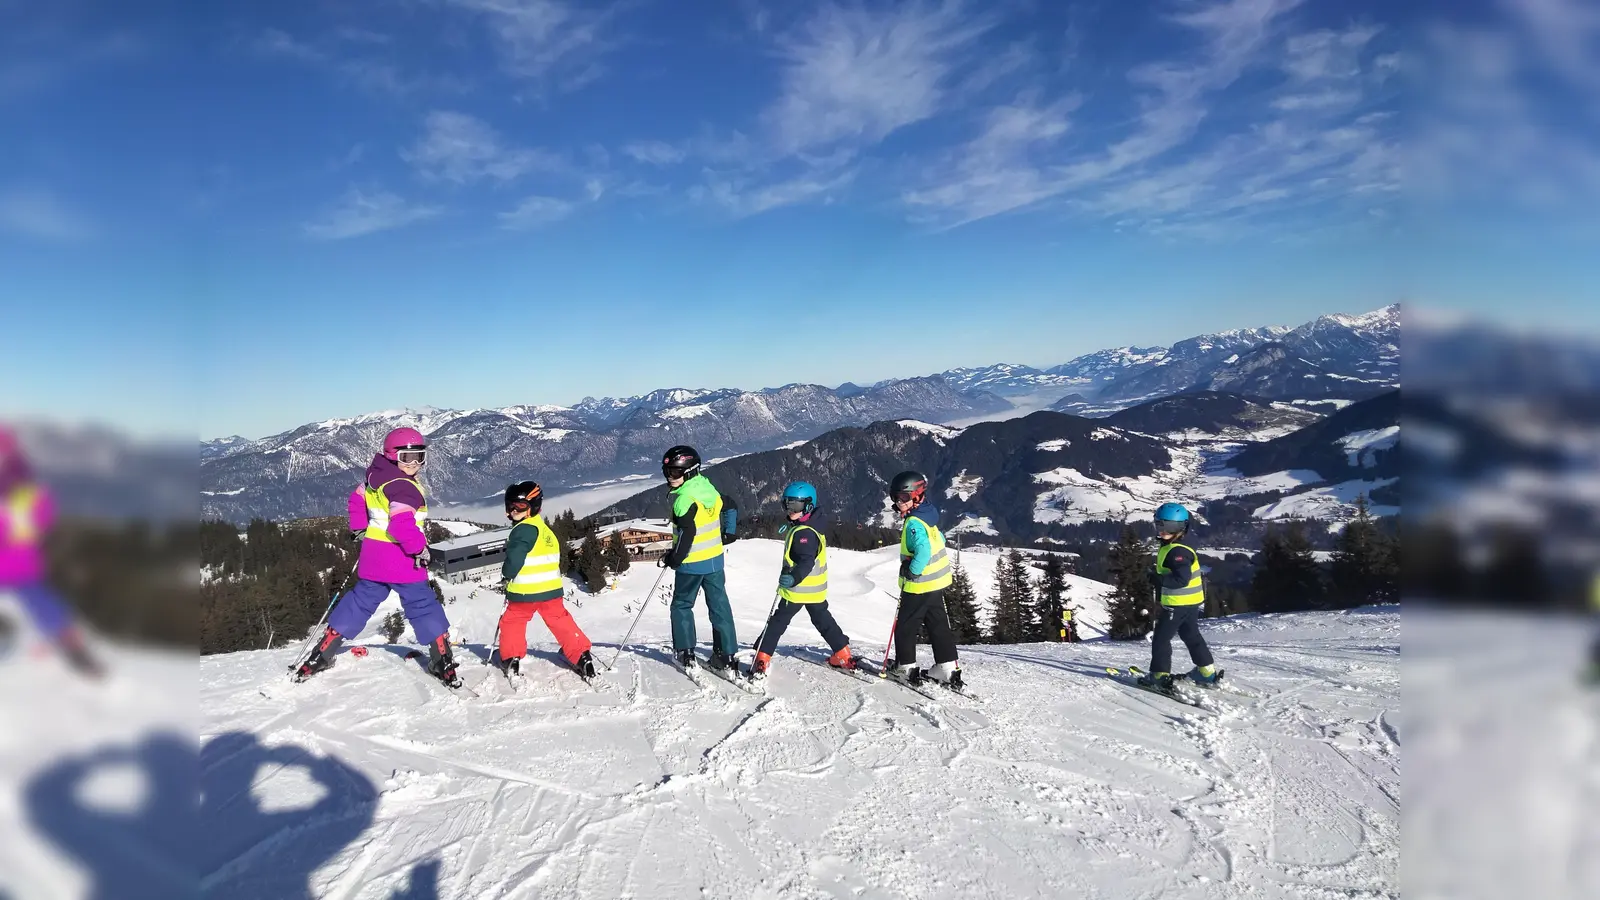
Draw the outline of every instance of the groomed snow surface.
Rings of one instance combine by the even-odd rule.
[[[239,653],[200,660],[206,835],[201,870],[205,895],[241,900],[305,896],[336,898],[870,898],[1399,897],[1399,609],[1224,619],[1203,626],[1241,694],[1205,693],[1210,709],[1199,710],[1107,680],[1103,666],[1150,663],[1143,643],[964,647],[963,673],[983,703],[952,697],[934,703],[891,683],[857,681],[822,667],[827,651],[802,614],[785,634],[766,697],[750,696],[714,679],[701,691],[668,662],[668,609],[651,597],[633,641],[598,692],[561,666],[547,631],[537,622],[520,692],[482,663],[502,603],[500,596],[468,585],[445,587],[464,675],[479,697],[448,693],[375,633],[388,601],[358,641],[372,646],[365,659],[343,655],[334,668],[299,686],[283,680],[293,649]],[[880,658],[893,613],[894,548],[866,553],[830,551],[831,604],[859,654]],[[756,638],[771,602],[780,549],[775,541],[743,541],[730,546],[728,582],[743,646]],[[614,590],[586,596],[573,613],[608,661],[659,571],[636,567]],[[1103,628],[1105,586],[1076,578],[1072,593],[1091,636]],[[962,561],[987,596],[997,555],[966,552]],[[702,604],[696,611],[702,654],[710,635]],[[33,859],[35,873],[60,864]]]

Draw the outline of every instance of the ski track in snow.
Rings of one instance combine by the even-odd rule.
[[[440,898],[870,898],[1397,897],[1399,832],[1399,608],[1208,621],[1206,634],[1238,693],[1206,691],[1203,711],[1112,682],[1103,667],[1149,664],[1146,643],[964,647],[963,671],[981,703],[952,696],[933,703],[890,682],[855,680],[825,669],[826,648],[802,615],[786,631],[765,696],[746,694],[710,675],[700,689],[670,663],[667,611],[655,598],[602,692],[558,666],[555,647],[536,619],[519,690],[482,663],[502,598],[467,586],[445,586],[464,677],[482,698],[450,696],[366,631],[369,657],[349,658],[302,686],[283,683],[293,648],[204,658],[200,665],[204,742],[245,739],[267,749],[202,757],[206,789],[261,753],[277,754],[246,780],[219,827],[249,828],[249,799],[285,821],[203,867],[208,893],[236,900],[287,896],[294,877],[315,896],[356,900],[410,896],[418,882],[435,883]],[[880,660],[894,602],[876,587],[894,584],[894,549],[868,553],[830,552],[831,605],[859,654]],[[746,541],[730,547],[728,583],[742,640],[753,640],[770,605],[779,552],[775,542]],[[657,571],[635,570],[573,612],[607,661]],[[365,820],[359,836],[343,837],[340,825]],[[709,638],[704,611],[696,608],[701,644]],[[316,764],[342,772],[319,784]]]

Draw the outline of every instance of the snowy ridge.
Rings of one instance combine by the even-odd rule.
[[[1112,682],[1098,673],[1104,665],[1149,664],[1142,643],[964,647],[963,670],[983,705],[948,698],[934,704],[893,684],[852,680],[818,665],[827,652],[802,616],[784,636],[765,698],[715,683],[701,691],[666,663],[658,647],[668,634],[666,608],[652,602],[605,692],[592,692],[559,665],[540,625],[519,692],[473,659],[490,637],[502,598],[447,585],[448,608],[477,699],[446,695],[368,630],[369,656],[341,662],[306,685],[256,692],[281,674],[290,650],[205,657],[200,664],[207,747],[201,782],[207,795],[238,798],[211,811],[206,831],[239,839],[210,842],[201,866],[206,892],[238,900],[303,895],[375,900],[418,894],[443,898],[789,897],[945,898],[1397,896],[1399,824],[1399,614],[1394,608],[1211,621],[1204,628],[1231,680],[1252,696],[1208,695],[1212,710],[1195,710]],[[878,655],[892,615],[893,548],[830,556],[836,612],[859,653]],[[777,569],[777,542],[742,542],[730,548],[729,591],[744,642],[760,631]],[[571,612],[596,641],[616,641],[655,575],[637,570]],[[996,555],[966,552],[961,563],[980,578]],[[31,871],[64,879],[60,865],[35,852]]]

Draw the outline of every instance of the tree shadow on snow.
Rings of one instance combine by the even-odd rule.
[[[357,840],[373,822],[379,794],[374,784],[364,774],[332,756],[293,744],[265,746],[252,733],[222,733],[206,744],[200,754],[200,824],[206,839],[199,845],[203,895],[239,900],[311,900],[311,874]]]
[[[23,795],[32,828],[74,860],[88,883],[88,900],[197,897],[195,862],[202,835],[195,816],[196,754],[193,739],[174,733],[153,733],[136,745],[109,745],[65,757],[30,780]]]
[[[392,895],[390,900],[439,900],[440,896],[438,886],[440,863],[436,858],[419,863],[412,871],[408,887]]]

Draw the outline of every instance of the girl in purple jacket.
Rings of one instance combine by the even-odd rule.
[[[452,687],[461,686],[449,642],[447,617],[427,578],[429,555],[425,533],[427,509],[422,487],[415,478],[425,463],[426,443],[422,434],[411,427],[392,429],[367,471],[365,482],[352,491],[347,505],[352,539],[362,540],[355,585],[339,599],[329,616],[327,630],[297,674],[301,680],[329,667],[345,636],[354,636],[364,628],[379,604],[393,591],[400,596],[404,612],[418,640],[429,647],[429,672]]]
[[[102,669],[89,652],[70,612],[45,580],[46,568],[44,540],[55,519],[54,501],[46,488],[35,479],[15,437],[9,430],[0,427],[0,591],[12,593],[18,598],[39,631],[59,649],[70,664],[85,675],[98,676]]]

